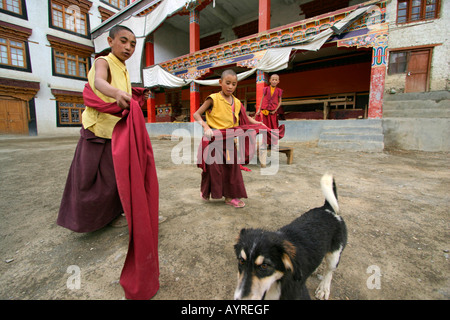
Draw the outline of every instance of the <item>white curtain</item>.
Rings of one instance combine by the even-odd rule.
[[[318,50],[333,32],[329,28],[311,39],[306,43],[294,46],[281,48],[268,49],[255,68],[249,70],[238,74],[238,82],[254,74],[258,70],[269,73],[275,72],[284,69],[288,67],[289,58],[292,50]],[[149,88],[157,86],[170,87],[179,87],[187,85],[193,81],[201,85],[212,86],[219,86],[219,79],[206,80],[184,79],[177,77],[166,71],[158,65],[156,65],[149,68],[143,69],[143,82],[144,86]]]

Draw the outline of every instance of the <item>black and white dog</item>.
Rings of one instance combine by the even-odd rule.
[[[330,294],[330,286],[333,272],[337,268],[341,254],[347,242],[347,233],[346,226],[339,212],[335,182],[331,175],[325,174],[321,180],[321,186],[325,199],[325,204],[321,207],[313,209],[305,213],[291,223],[274,232],[257,229],[242,229],[234,247],[238,260],[238,281],[234,296],[235,299],[310,299],[305,283],[307,279],[318,267],[325,256],[327,268],[325,275],[315,293],[318,299],[328,299]]]

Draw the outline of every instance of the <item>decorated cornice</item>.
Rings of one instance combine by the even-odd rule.
[[[95,51],[94,47],[92,47],[73,42],[68,40],[56,37],[51,35],[47,35],[47,39],[49,42],[52,48],[63,51],[75,53],[85,57],[90,56]]]
[[[67,8],[71,6],[77,6],[80,10],[81,13],[86,14],[88,13],[92,5],[92,2],[87,0],[52,0],[53,3],[65,6]]]
[[[7,38],[22,41],[27,41],[32,32],[32,30],[31,29],[1,21],[0,22],[0,35]]]
[[[210,69],[235,63],[239,66],[253,68],[262,57],[267,49],[280,47],[291,46],[301,43],[324,30],[331,27],[336,23],[343,19],[353,11],[361,7],[374,4],[378,6],[379,10],[375,10],[365,15],[353,23],[347,28],[346,32],[349,37],[362,36],[375,30],[384,30],[386,23],[386,1],[370,1],[357,5],[349,7],[315,17],[303,20],[290,24],[212,47],[189,54],[161,63],[160,66],[169,72],[183,78],[198,78],[208,73]],[[341,35],[342,37],[331,38],[328,42],[338,42],[347,36]],[[344,45],[344,42],[340,42],[339,45]],[[368,42],[368,47],[372,44]]]
[[[28,101],[32,99],[36,95],[40,88],[40,83],[38,82],[29,81],[13,79],[4,78],[0,78],[0,96],[7,96],[16,98],[24,101]]]

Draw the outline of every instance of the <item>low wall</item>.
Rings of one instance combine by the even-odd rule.
[[[385,147],[391,149],[413,150],[433,152],[446,152],[450,151],[450,119],[446,118],[442,119],[434,118],[427,119],[421,118],[387,118],[382,120]],[[330,121],[338,121],[343,123],[371,121],[369,120],[316,120],[294,121],[280,121],[280,124],[285,124],[286,132],[283,141],[307,142],[317,142],[324,126]],[[196,123],[146,123],[147,129],[151,137],[156,137],[160,135],[168,135],[187,136],[200,138],[203,133],[201,126]]]
[[[450,119],[446,118],[387,118],[382,121],[383,127],[385,148],[434,152],[446,152],[450,151]]]

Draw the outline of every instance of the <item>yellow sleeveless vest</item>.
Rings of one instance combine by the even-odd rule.
[[[90,130],[98,137],[111,139],[113,130],[116,124],[120,119],[119,117],[97,111],[96,109],[86,106],[85,110],[82,114],[82,123],[84,128]],[[108,63],[111,76],[111,84],[112,86],[130,94],[132,93],[128,70],[125,65],[117,57],[110,53],[109,55],[100,57],[95,60],[102,59],[106,60]],[[94,82],[95,78],[95,61],[94,64],[91,68],[88,74],[88,80],[89,84],[96,95],[106,102],[115,102],[116,100],[103,94],[95,88]]]
[[[226,129],[234,127],[239,125],[239,114],[241,107],[241,101],[233,96],[235,107],[234,117],[236,118],[234,122],[232,108],[229,102],[225,100],[225,99],[220,92],[212,94],[207,98],[211,98],[213,100],[213,104],[212,108],[205,113],[206,117],[207,124],[212,128],[217,129]]]

